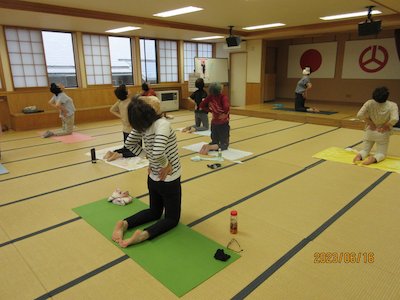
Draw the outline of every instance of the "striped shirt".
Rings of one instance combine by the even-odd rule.
[[[159,181],[159,172],[161,168],[165,168],[169,162],[172,166],[172,173],[166,177],[165,181],[172,181],[180,177],[181,173],[181,167],[178,152],[177,141],[175,132],[171,127],[169,122],[165,118],[160,118],[153,123],[145,132],[139,132],[134,129],[131,132],[125,142],[125,147],[129,149],[133,153],[137,155],[141,154],[143,150],[139,143],[143,138],[146,156],[149,161],[149,166],[151,171],[149,177],[155,181]]]
[[[398,107],[396,103],[391,101],[386,101],[383,103],[379,103],[372,99],[364,103],[364,104],[358,113],[357,116],[359,119],[364,120],[368,118],[378,127],[380,127],[388,122],[393,126],[398,122],[399,118]]]

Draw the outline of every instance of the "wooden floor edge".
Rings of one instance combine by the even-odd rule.
[[[361,130],[364,129],[364,122],[358,120],[340,119],[336,119],[320,114],[317,118],[314,114],[312,117],[307,113],[298,112],[272,111],[266,111],[237,108],[231,107],[230,112],[231,114],[270,119],[289,121],[322,125],[332,126],[353,129],[357,129]]]

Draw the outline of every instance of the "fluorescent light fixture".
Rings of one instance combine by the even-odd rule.
[[[368,15],[368,11],[361,11],[363,12],[345,13],[347,14],[334,15],[330,16],[320,17],[321,20],[332,20],[350,18],[363,16],[367,16]],[[372,15],[377,14],[381,14],[382,12],[378,10],[372,10],[371,13]]]
[[[105,32],[112,33],[118,33],[130,31],[141,29],[141,27],[128,26],[126,27],[119,28],[108,30]]]
[[[196,38],[192,38],[192,40],[200,41],[201,40],[205,40],[220,39],[225,37],[223,36],[210,36],[208,37],[202,37]]]
[[[163,12],[155,14],[153,14],[153,16],[162,17],[169,17],[184,14],[199,11],[204,9],[202,8],[195,7],[191,6],[187,6],[189,7],[185,7],[173,10]]]
[[[255,30],[259,29],[270,28],[282,26],[284,26],[287,24],[279,23],[272,23],[270,24],[258,25],[254,26],[244,27],[241,29],[248,30]]]

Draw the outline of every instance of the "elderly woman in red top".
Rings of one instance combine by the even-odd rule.
[[[208,144],[203,146],[200,151],[200,154],[207,154],[211,150],[217,150],[219,149],[224,150],[228,149],[229,143],[229,135],[230,131],[229,118],[230,105],[228,97],[222,94],[222,85],[219,83],[211,83],[209,86],[209,94],[200,104],[200,109],[204,111],[212,113],[211,128],[211,142]]]

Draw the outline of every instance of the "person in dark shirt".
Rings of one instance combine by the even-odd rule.
[[[181,131],[186,132],[205,131],[209,129],[209,125],[208,114],[207,112],[200,109],[200,103],[201,103],[203,99],[207,97],[207,93],[204,89],[204,81],[202,78],[198,78],[195,83],[195,86],[197,89],[188,99],[194,103],[195,105],[195,124],[187,127]]]

